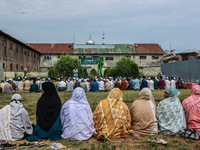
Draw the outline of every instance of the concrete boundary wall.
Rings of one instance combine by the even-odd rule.
[[[186,61],[178,62],[162,64],[161,66],[161,70],[166,76],[167,77],[175,77],[176,81],[180,76],[182,78],[184,82],[196,83],[200,83],[200,60],[190,60]]]

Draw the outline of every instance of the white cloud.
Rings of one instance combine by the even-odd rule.
[[[99,39],[99,43],[101,43],[101,34],[103,30],[112,38],[106,40],[113,44],[121,41],[125,42],[142,41],[161,41],[162,40],[167,43],[161,45],[167,45],[172,38],[171,35],[177,39],[177,43],[182,42],[183,32],[192,42],[196,40],[200,32],[199,27],[200,20],[198,19],[200,15],[200,1],[198,0],[134,0],[72,0],[34,0],[30,1],[24,0],[0,0],[0,19],[1,17],[0,27],[6,30],[21,34],[25,40],[28,40],[29,42],[38,40],[39,41],[66,41],[70,39],[74,33],[79,37],[79,41],[83,43],[86,41],[90,32],[95,39]],[[86,39],[82,39],[80,38],[86,37]],[[191,34],[195,31],[196,34]]]

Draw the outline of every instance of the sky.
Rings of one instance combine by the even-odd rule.
[[[73,43],[75,40],[75,44],[85,44],[88,39],[90,34],[96,44],[101,44],[103,31],[105,34],[105,44],[123,44],[146,43],[157,43],[165,50],[169,50],[171,44],[171,49],[175,49],[177,51],[195,50],[200,49],[200,0],[0,0],[0,29],[17,39],[25,43]]]

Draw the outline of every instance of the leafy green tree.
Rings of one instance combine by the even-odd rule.
[[[73,71],[73,69],[76,67],[77,68],[79,72],[78,73],[79,77],[84,77],[84,67],[81,66],[81,63],[79,59],[77,58],[75,58],[69,55],[61,55],[60,59],[55,63],[53,67],[55,68],[60,75],[61,76],[68,77],[72,77],[74,76]]]
[[[138,65],[132,60],[128,57],[122,57],[121,59],[117,61],[116,66],[115,64],[116,72],[117,76],[124,76],[122,77],[128,76],[126,77],[134,76],[134,77],[138,76],[139,72]]]
[[[108,68],[106,69],[105,69],[104,73],[104,77],[110,77],[108,76],[112,77],[116,77],[117,75],[117,69],[115,68]]]
[[[108,73],[110,69],[111,68],[106,68],[104,71],[104,77],[108,77]]]
[[[51,77],[59,77],[60,75],[56,69],[54,68],[56,67],[51,67],[48,73],[48,76]]]
[[[90,72],[91,75],[96,76],[97,76],[97,71],[93,68]]]

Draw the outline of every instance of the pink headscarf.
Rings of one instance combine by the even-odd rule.
[[[190,96],[183,101],[182,103],[185,114],[187,125],[189,130],[190,129],[194,129],[198,132],[200,132],[200,86],[198,85],[197,85],[192,88],[191,96]]]
[[[200,95],[200,86],[199,85],[195,85],[192,89],[192,93],[191,91],[192,94],[190,95]]]

